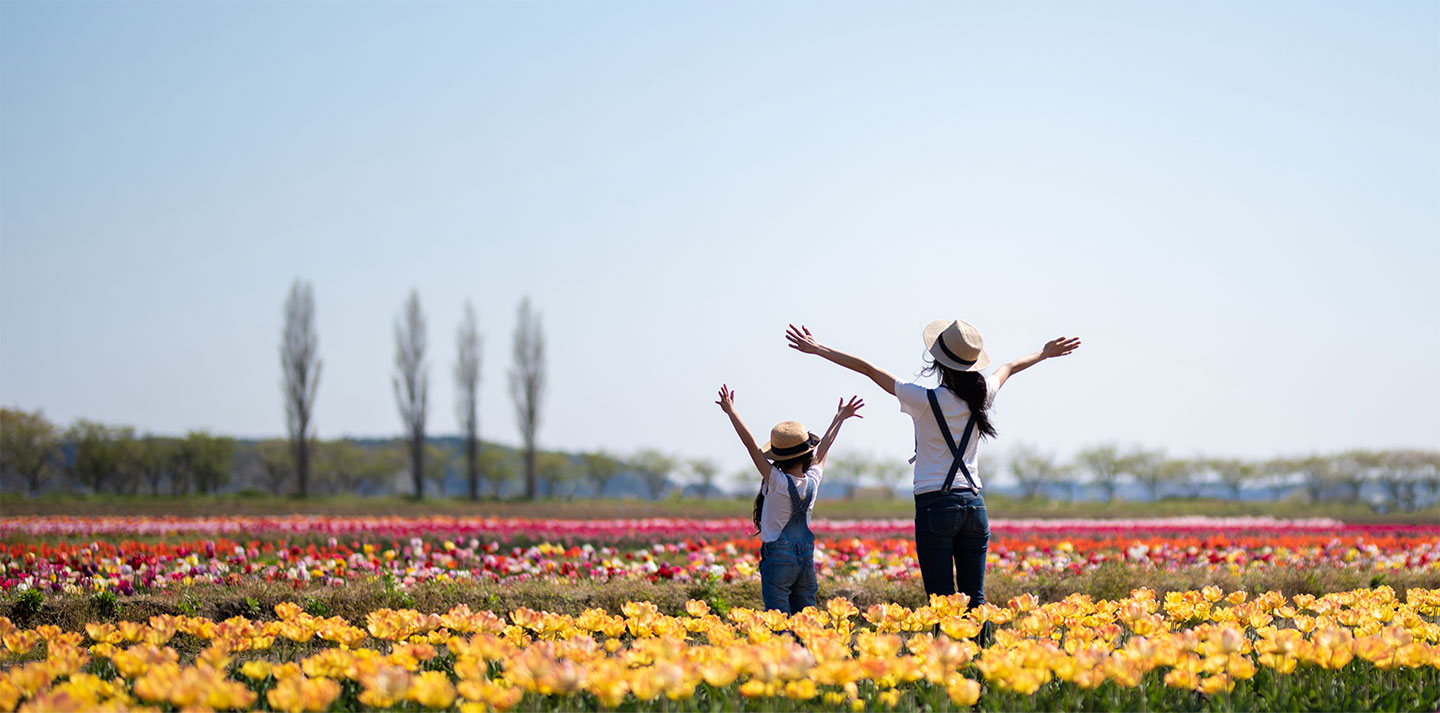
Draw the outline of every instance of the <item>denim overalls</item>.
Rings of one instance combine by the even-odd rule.
[[[985,501],[962,459],[976,422],[973,412],[966,425],[959,444],[955,443],[942,413],[934,389],[927,394],[941,433],[954,459],[941,490],[916,495],[916,531],[917,557],[926,594],[950,595],[959,591],[969,595],[971,608],[984,603],[984,578],[990,533]],[[968,490],[951,490],[958,471],[964,475]]]
[[[793,477],[782,473],[787,483],[792,513],[776,541],[762,542],[760,568],[763,601],[767,610],[778,610],[787,614],[796,613],[808,606],[816,606],[817,586],[814,565],[814,536],[807,523],[808,508],[814,499],[818,484],[813,485],[805,498],[800,498]]]

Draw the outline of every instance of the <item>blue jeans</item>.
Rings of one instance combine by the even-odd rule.
[[[807,607],[816,605],[817,589],[813,555],[814,551],[814,541],[796,542],[782,538],[778,540],[761,544],[761,559],[759,567],[764,605],[767,610],[778,610],[787,614],[793,614]]]
[[[969,595],[971,607],[985,603],[984,584],[987,551],[990,537],[987,513],[982,495],[966,490],[952,490],[949,494],[927,493],[916,496],[916,534],[917,556],[926,594],[951,595],[958,591]]]

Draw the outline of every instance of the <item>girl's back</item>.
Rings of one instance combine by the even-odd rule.
[[[813,464],[799,477],[789,475],[772,465],[769,476],[764,480],[760,491],[763,498],[759,527],[762,543],[776,540],[793,514],[790,488],[792,483],[800,499],[809,501],[805,518],[807,528],[813,516],[814,503],[818,496],[818,489],[823,476],[823,467]],[[811,497],[812,492],[817,497]]]

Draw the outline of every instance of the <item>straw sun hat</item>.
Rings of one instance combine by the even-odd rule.
[[[800,422],[786,421],[778,424],[772,429],[770,439],[761,446],[762,453],[767,459],[779,461],[799,457],[813,450],[820,440],[816,435],[808,431]]]
[[[927,349],[936,362],[955,370],[964,371],[979,371],[990,364],[990,359],[983,347],[983,339],[978,329],[969,323],[962,320],[936,320],[926,326],[923,333],[924,342]]]

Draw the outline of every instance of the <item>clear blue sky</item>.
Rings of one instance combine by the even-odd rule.
[[[344,3],[0,2],[0,404],[172,433],[200,427],[250,437],[283,432],[277,351],[284,294],[296,276],[314,281],[324,370],[316,413],[320,436],[399,434],[392,392],[393,325],[408,290],[418,289],[431,331],[432,431],[453,433],[454,334],[465,299],[476,303],[483,335],[482,436],[519,441],[505,382],[516,304],[528,294],[544,317],[551,380],[541,433],[543,447],[629,451],[646,445],[739,468],[745,457],[712,396],[722,380],[738,388],[740,411],[758,432],[791,417],[820,429],[842,393],[867,397],[867,419],[847,425],[840,446],[903,459],[912,447],[908,417],[867,380],[783,348],[786,321],[807,322],[820,338],[909,376],[921,366],[920,330],[929,319],[963,317],[980,327],[996,360],[1014,358],[1063,333],[1082,336],[1083,350],[1015,378],[996,404],[1001,446],[1025,440],[1063,454],[1100,441],[1249,457],[1392,446],[1440,447],[1440,280],[1440,3],[1419,2],[1019,3]]]

